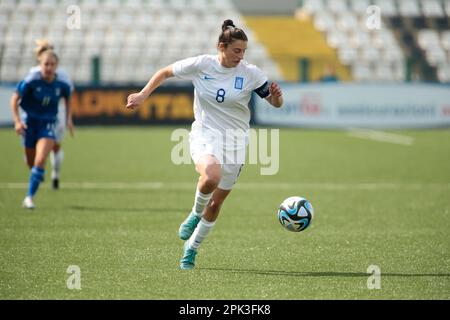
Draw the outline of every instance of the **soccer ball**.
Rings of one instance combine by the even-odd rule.
[[[313,208],[310,202],[304,198],[296,196],[285,199],[280,205],[278,212],[278,219],[282,226],[288,230],[294,232],[299,232],[305,230],[311,223],[314,213]]]

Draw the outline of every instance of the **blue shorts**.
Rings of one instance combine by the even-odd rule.
[[[27,128],[25,131],[25,135],[23,138],[23,145],[27,148],[34,149],[39,139],[46,138],[55,140],[55,130],[56,122],[54,121],[41,120],[37,119],[27,118],[26,122]]]

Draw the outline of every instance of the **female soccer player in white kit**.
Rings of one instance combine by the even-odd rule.
[[[201,243],[212,229],[225,199],[231,191],[241,171],[242,163],[224,160],[224,155],[229,155],[231,151],[245,150],[245,144],[229,143],[230,132],[243,132],[248,137],[250,114],[248,105],[253,91],[263,98],[275,107],[281,107],[283,102],[281,89],[277,83],[268,84],[267,78],[259,68],[242,60],[247,47],[248,38],[242,29],[235,27],[232,20],[224,20],[218,43],[218,55],[202,55],[185,59],[161,69],[154,74],[147,84],[140,92],[129,95],[126,107],[133,109],[141,105],[148,96],[169,77],[176,77],[191,80],[195,88],[194,95],[194,114],[195,118],[190,135],[190,154],[200,175],[195,196],[194,205],[191,212],[179,228],[179,237],[185,241],[183,256],[180,262],[180,269],[194,269],[197,251]]]

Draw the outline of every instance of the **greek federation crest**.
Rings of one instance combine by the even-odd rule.
[[[237,89],[242,90],[243,88],[243,83],[244,79],[241,77],[236,77],[235,80],[234,88]]]

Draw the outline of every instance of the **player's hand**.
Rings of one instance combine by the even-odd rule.
[[[69,130],[71,137],[74,137],[74,126],[73,121],[70,117],[67,121],[67,127]]]
[[[272,96],[277,97],[277,98],[282,96],[282,92],[280,87],[277,83],[273,82],[272,82],[269,87],[269,92]]]
[[[15,130],[18,135],[22,135],[23,136],[25,135],[25,131],[27,128],[26,124],[20,121],[15,123]]]
[[[132,93],[134,94],[130,94],[127,99],[127,103],[126,108],[129,109],[134,109],[138,107],[144,102],[145,98],[142,93]]]

